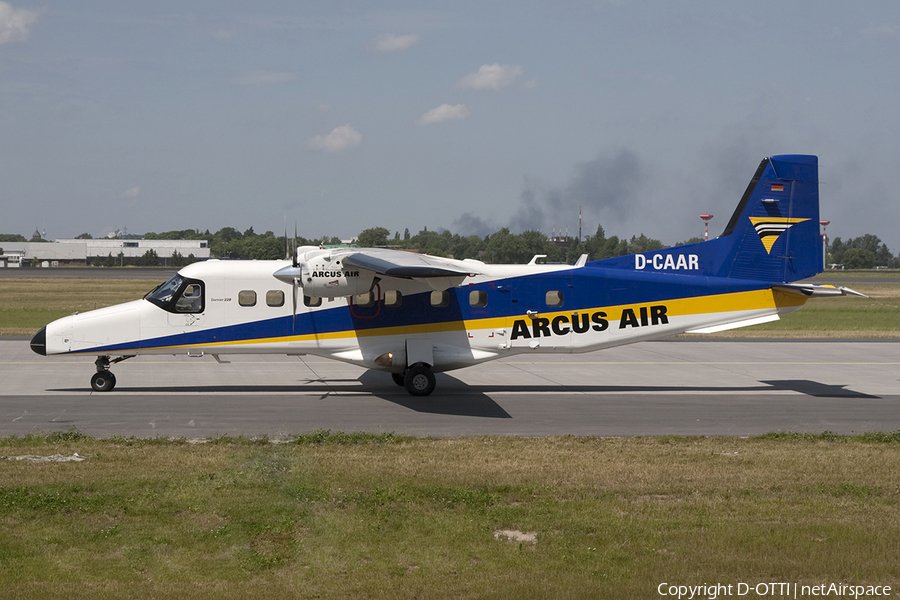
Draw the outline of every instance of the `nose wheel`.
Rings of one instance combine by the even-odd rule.
[[[116,379],[113,373],[107,370],[106,370],[96,372],[91,378],[91,388],[95,391],[100,392],[104,392],[112,390],[115,387]]]
[[[135,355],[121,356],[111,360],[109,355],[100,355],[95,362],[97,372],[91,378],[91,387],[93,391],[102,392],[107,392],[112,390],[116,384],[116,377],[109,369],[110,365],[132,358]]]

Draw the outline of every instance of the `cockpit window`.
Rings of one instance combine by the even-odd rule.
[[[168,312],[179,313],[202,313],[204,308],[203,293],[203,281],[188,279],[177,274],[147,294],[144,298]]]
[[[198,283],[187,283],[176,303],[176,312],[187,313],[193,313],[200,312],[202,301],[202,286]]]
[[[146,294],[144,298],[160,306],[170,302],[172,298],[179,290],[184,280],[180,275],[176,274],[167,281],[161,284]]]

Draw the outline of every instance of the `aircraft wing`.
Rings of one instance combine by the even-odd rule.
[[[455,264],[445,261],[441,258],[389,249],[368,249],[350,254],[342,258],[344,266],[369,270],[381,275],[400,278],[431,278],[462,277],[477,274],[475,270],[462,268]]]

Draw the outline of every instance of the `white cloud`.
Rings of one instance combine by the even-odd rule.
[[[42,11],[35,11],[24,9],[15,9],[8,3],[0,0],[0,44],[25,41],[28,37],[30,33],[30,26],[36,22]]]
[[[451,120],[461,120],[470,116],[470,112],[464,104],[450,105],[445,103],[440,106],[429,111],[422,115],[418,121],[419,126]]]
[[[499,90],[512,84],[518,76],[522,74],[523,70],[521,66],[515,65],[501,65],[496,63],[492,65],[482,65],[477,72],[466,75],[460,82],[459,86],[466,89],[485,90]]]
[[[418,34],[397,35],[391,34],[385,34],[376,39],[372,44],[372,49],[377,52],[387,53],[404,51],[418,43],[420,38]]]
[[[877,26],[870,26],[862,31],[863,35],[870,37],[882,37],[895,38],[900,36],[900,26],[889,24],[884,24]]]
[[[362,136],[348,124],[347,125],[338,127],[333,130],[326,136],[317,136],[309,141],[309,146],[314,149],[330,152],[337,152],[354,148],[361,144]]]
[[[294,73],[286,72],[260,71],[249,71],[236,76],[232,79],[232,83],[236,85],[248,86],[277,84],[292,81],[297,77]]]
[[[133,198],[137,197],[140,193],[140,188],[136,186],[137,187],[130,188],[124,191],[122,195],[125,198]]]

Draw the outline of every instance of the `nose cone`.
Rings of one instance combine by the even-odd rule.
[[[46,327],[42,327],[33,337],[30,344],[31,348],[35,353],[46,356]]]

